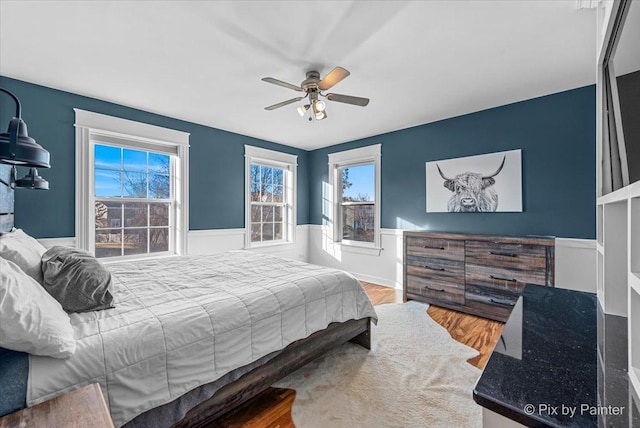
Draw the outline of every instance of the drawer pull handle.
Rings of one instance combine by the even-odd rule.
[[[428,265],[423,265],[423,268],[426,269],[437,271],[445,271],[445,269],[444,268],[440,268],[432,267]]]
[[[504,300],[500,300],[492,298],[489,299],[491,303],[494,303],[507,306],[511,306],[511,307],[515,306],[515,302],[508,301]]]
[[[424,286],[425,289],[432,291],[442,292],[446,292],[446,290],[444,289],[438,289],[432,288],[428,286]]]
[[[488,254],[492,255],[510,257],[517,257],[519,256],[515,253],[509,253],[499,252],[489,251]]]
[[[511,279],[498,277],[491,275],[489,275],[489,278],[495,280],[504,281],[513,282],[517,282],[517,280],[515,279]]]
[[[444,250],[445,250],[445,247],[437,247],[425,245],[422,247],[426,249]]]

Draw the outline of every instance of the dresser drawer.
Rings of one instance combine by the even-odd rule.
[[[485,241],[474,241],[470,240],[465,242],[465,259],[467,263],[478,265],[502,267],[520,271],[529,270],[539,270],[544,271],[546,268],[546,247],[539,245],[514,244]]]
[[[478,285],[501,290],[515,290],[519,293],[526,283],[545,285],[546,281],[546,272],[542,270],[534,270],[526,271],[490,266],[484,266],[472,264],[465,264],[465,281],[467,285]]]
[[[437,303],[438,301],[457,304],[464,305],[465,301],[465,290],[463,281],[456,282],[440,278],[428,278],[415,276],[407,274],[405,287],[408,294],[416,296],[420,296],[431,302]]]
[[[421,277],[432,278],[442,278],[460,283],[464,283],[464,263],[460,261],[434,258],[430,258],[412,255],[407,255],[406,264],[406,270],[407,274]]]
[[[515,305],[524,285],[519,287],[500,289],[492,287],[487,287],[480,285],[474,285],[466,284],[465,301],[466,306],[490,318],[496,319],[500,321],[506,321],[512,309]]]
[[[407,255],[419,256],[429,258],[464,261],[464,241],[452,240],[444,239],[426,238],[412,236],[408,236],[406,239],[406,251]]]

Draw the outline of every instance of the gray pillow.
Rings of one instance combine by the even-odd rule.
[[[111,274],[98,260],[89,253],[79,249],[61,246],[54,246],[46,251],[42,257],[43,285],[47,292],[57,300],[66,312],[83,312],[107,309],[112,307],[113,298],[108,289],[111,284]]]

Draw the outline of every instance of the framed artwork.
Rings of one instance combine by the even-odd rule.
[[[522,212],[522,172],[521,149],[508,151],[443,160],[426,162],[426,209],[427,213],[440,212]]]

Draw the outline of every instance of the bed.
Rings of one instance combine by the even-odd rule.
[[[216,255],[176,257],[110,264],[115,309],[70,315],[76,341],[76,351],[68,360],[30,355],[26,403],[32,405],[68,391],[96,382],[100,384],[116,426],[202,426],[261,392],[279,379],[336,346],[350,340],[368,348],[370,322],[377,320],[375,312],[362,287],[352,275],[337,270],[255,252],[235,251]],[[4,229],[9,224],[6,205],[2,223]]]

